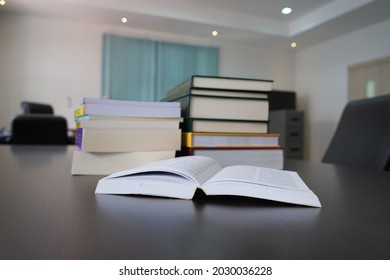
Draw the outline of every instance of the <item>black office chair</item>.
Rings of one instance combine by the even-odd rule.
[[[344,109],[339,124],[328,148],[323,158],[323,162],[383,170],[389,170],[390,164],[390,94],[378,97],[359,100],[349,102]]]
[[[23,114],[15,117],[12,122],[12,133],[11,144],[34,144],[57,145],[62,145],[71,144],[71,143],[68,137],[67,121],[64,117],[45,114]]]
[[[54,113],[53,107],[51,105],[42,103],[37,103],[24,101],[20,103],[24,114],[48,114],[53,115]]]

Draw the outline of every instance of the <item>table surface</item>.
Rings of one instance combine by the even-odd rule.
[[[390,173],[296,160],[286,160],[286,169],[297,171],[306,183],[318,196],[322,203],[322,208],[311,208],[255,199],[235,197],[208,197],[190,200],[112,195],[98,195],[94,193],[97,182],[102,176],[70,176],[70,170],[74,146],[24,146],[0,145],[1,166],[0,171],[0,259],[390,259]]]

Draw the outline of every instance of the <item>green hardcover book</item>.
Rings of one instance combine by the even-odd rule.
[[[167,92],[165,98],[160,101],[167,102],[174,101],[184,96],[191,95],[197,95],[219,97],[229,97],[252,98],[264,98],[262,99],[268,98],[269,91],[253,91],[237,90],[217,89],[213,89],[191,88],[186,87],[182,88],[175,88]]]
[[[223,90],[227,91],[231,90],[242,91],[261,91],[272,91],[273,80],[257,79],[253,79],[233,77],[210,76],[194,75],[182,83],[173,88],[167,92],[167,96],[174,96],[185,90],[190,88]]]

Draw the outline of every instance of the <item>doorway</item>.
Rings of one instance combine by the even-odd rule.
[[[368,98],[388,94],[390,94],[390,57],[386,57],[379,59],[370,61],[349,66],[348,69],[348,97],[349,101],[357,99]]]

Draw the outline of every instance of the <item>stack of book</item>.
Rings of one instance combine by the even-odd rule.
[[[248,165],[254,165],[279,169],[283,169],[283,150],[279,145],[279,134],[268,134],[269,108],[268,94],[272,89],[273,80],[264,80],[206,76],[192,76],[191,78],[167,92],[166,97],[161,101],[180,102],[184,119],[182,128],[183,132],[182,149],[179,155],[200,155],[214,158],[223,166],[243,164]]]
[[[150,162],[163,159],[174,158],[177,150],[181,149],[181,130],[179,126],[182,121],[180,103],[176,102],[147,102],[101,99],[96,98],[84,98],[82,104],[75,111],[76,130],[75,145],[79,148],[74,152],[71,171],[73,175],[107,175],[121,170],[133,168]]]

